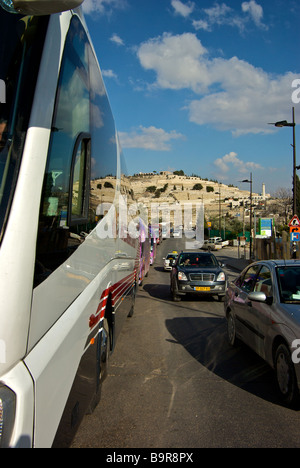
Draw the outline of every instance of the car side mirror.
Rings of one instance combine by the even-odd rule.
[[[256,291],[257,292],[252,292],[248,294],[248,298],[250,301],[259,302],[266,302],[267,296],[266,298],[266,294],[262,292]]]
[[[248,297],[249,301],[259,302],[264,303],[268,303],[266,304],[271,305],[273,301],[273,297],[271,296],[269,297],[268,298],[264,292],[256,291],[252,291],[254,292],[249,293]]]

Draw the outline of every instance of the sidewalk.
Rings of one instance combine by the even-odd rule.
[[[242,258],[238,258],[239,253],[237,248],[233,247],[226,247],[219,251],[218,250],[218,255],[216,255],[224,264],[233,269],[237,271],[241,271],[245,268],[250,264],[250,260],[248,259]]]

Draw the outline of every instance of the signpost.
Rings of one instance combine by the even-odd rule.
[[[273,219],[271,218],[260,218],[259,221],[259,234],[262,236],[271,237],[272,235],[272,229]]]
[[[293,242],[299,242],[300,240],[300,221],[297,215],[294,215],[290,222],[289,221],[290,235],[290,241]]]

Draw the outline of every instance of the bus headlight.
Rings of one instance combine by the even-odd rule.
[[[16,397],[14,393],[7,387],[0,384],[0,448],[9,448],[10,441],[14,426],[15,417],[16,401]]]

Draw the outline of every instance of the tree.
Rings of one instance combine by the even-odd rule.
[[[276,204],[276,212],[281,216],[284,218],[284,223],[287,225],[289,221],[290,216],[292,209],[292,204],[293,198],[291,189],[282,188],[278,188],[276,192],[274,194],[274,198],[278,201]],[[300,207],[298,204],[300,201],[297,200],[297,207]],[[298,181],[296,182],[299,182],[298,175],[297,177]],[[274,211],[274,209],[272,206],[272,210]],[[300,192],[300,188],[299,186],[299,190]]]
[[[178,170],[180,171],[174,171],[173,174],[175,175],[184,176],[185,174],[183,170]]]

